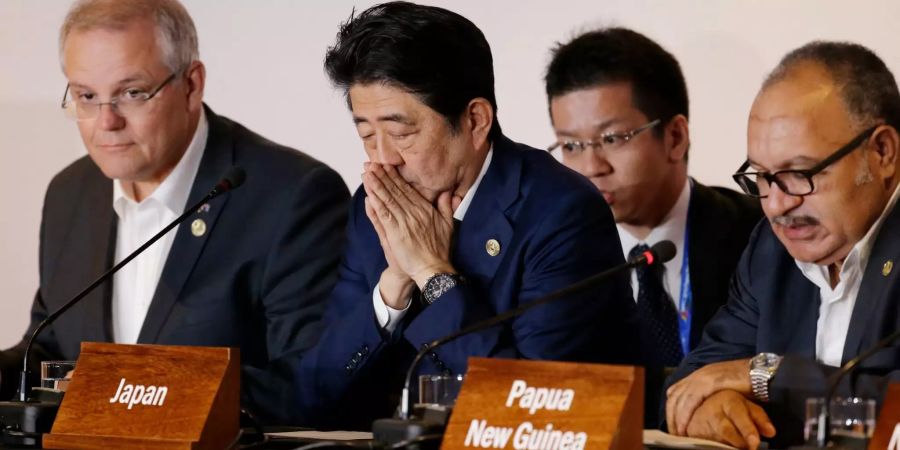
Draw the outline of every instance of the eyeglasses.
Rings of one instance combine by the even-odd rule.
[[[733,178],[746,194],[759,198],[766,198],[769,194],[772,182],[776,184],[780,190],[786,194],[794,196],[805,196],[813,193],[815,189],[813,177],[857,148],[869,138],[880,125],[876,125],[862,132],[852,140],[810,169],[794,169],[777,171],[772,173],[766,172],[745,172],[749,167],[749,162],[744,162],[737,172],[733,174]]]
[[[101,102],[98,95],[91,93],[76,93],[75,98],[70,98],[70,85],[66,86],[61,106],[68,117],[81,121],[92,120],[98,117],[103,105],[108,105],[118,114],[124,117],[138,115],[148,101],[153,98],[168,84],[176,78],[176,73],[174,73],[154,89],[147,91],[136,88],[130,88],[112,98],[107,102]]]
[[[557,148],[562,148],[566,153],[573,152],[581,153],[588,148],[596,148],[612,150],[620,148],[643,131],[650,129],[661,123],[661,119],[656,119],[644,125],[629,131],[617,133],[609,133],[601,135],[598,140],[578,141],[573,140],[567,141],[557,142],[547,147],[547,151],[551,152]]]

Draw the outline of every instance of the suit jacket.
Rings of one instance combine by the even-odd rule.
[[[691,189],[687,220],[689,253],[688,265],[690,274],[692,301],[692,314],[690,334],[690,349],[696,348],[700,341],[704,327],[728,298],[729,282],[750,235],[762,216],[759,200],[726,188],[706,186],[694,180]],[[659,423],[658,407],[660,403],[665,377],[661,367],[648,367],[646,374],[645,413],[645,425],[649,428],[656,427]],[[651,345],[647,352],[647,358],[653,366],[655,347]]]
[[[774,234],[768,222],[763,221],[754,230],[732,280],[728,302],[708,323],[699,346],[686,357],[677,371],[666,382],[670,385],[709,363],[748,358],[761,352],[770,352],[785,356],[770,385],[770,402],[764,405],[776,425],[778,433],[773,444],[780,446],[796,444],[802,441],[805,398],[822,396],[825,390],[825,377],[836,369],[815,362],[816,336],[820,296],[818,288],[801,273],[794,260]],[[843,353],[842,365],[900,327],[900,284],[896,270],[883,275],[883,265],[900,257],[900,208],[895,208],[887,217],[877,237],[865,271],[852,315]],[[870,374],[859,377],[854,389],[859,396],[879,397],[887,380],[900,380],[900,344],[896,343],[863,363],[863,372]],[[837,391],[846,395],[851,387],[846,383]]]
[[[301,386],[298,400],[310,414],[302,420],[315,426],[367,429],[374,418],[390,415],[397,401],[388,394],[398,390],[413,354],[426,343],[484,319],[513,308],[624,262],[611,211],[588,180],[555,162],[546,152],[535,150],[501,137],[493,145],[493,157],[459,229],[451,263],[466,280],[429,306],[407,314],[392,336],[383,335],[373,311],[373,290],[387,264],[376,234],[364,211],[364,190],[355,193],[348,228],[348,247],[326,315],[326,328],[319,343],[299,361]],[[494,356],[535,359],[620,362],[634,362],[638,355],[635,313],[626,272],[606,283],[554,303],[543,305],[499,327],[462,337],[431,352],[419,373],[465,373],[469,356]],[[501,249],[498,256],[490,256],[484,248],[489,238],[498,240]]]
[[[729,189],[718,187],[708,187],[695,181],[692,187],[688,212],[689,268],[690,272],[693,304],[693,316],[691,321],[690,346],[693,350],[699,344],[705,325],[727,300],[729,283],[750,235],[762,216],[759,200]]]
[[[341,178],[329,167],[300,152],[271,143],[236,123],[206,110],[209,124],[208,141],[187,203],[191,205],[203,197],[232,166],[241,166],[247,174],[245,185],[210,202],[208,211],[197,213],[207,223],[207,232],[198,238],[191,234],[189,219],[175,230],[176,235],[140,333],[138,343],[238,347],[241,351],[242,377],[242,401],[267,422],[279,422],[288,414],[280,409],[290,379],[269,363],[287,352],[311,346],[317,337],[327,297],[333,285],[340,256],[349,194]],[[40,286],[33,304],[28,336],[40,322],[114,264],[117,219],[112,207],[113,184],[89,157],[83,157],[59,173],[51,182],[45,198],[40,237]],[[37,338],[38,359],[77,360],[82,341],[112,341],[111,300],[111,279],[58,319]],[[16,367],[22,356],[24,341],[2,355]]]

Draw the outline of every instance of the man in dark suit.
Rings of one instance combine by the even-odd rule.
[[[363,184],[354,197],[350,220],[348,248],[326,318],[326,330],[318,344],[300,362],[301,400],[317,415],[306,419],[314,424],[367,429],[374,418],[389,416],[397,403],[396,394],[415,351],[428,342],[518,306],[623,262],[611,214],[597,192],[583,179],[553,161],[549,155],[504,138],[497,120],[490,47],[479,29],[464,17],[440,8],[397,2],[372,7],[343,25],[338,40],[326,56],[326,70],[336,85],[346,90],[352,115],[370,161],[364,166]],[[637,355],[637,338],[626,278],[622,276],[554,303],[539,307],[501,326],[460,338],[433,351],[417,373],[465,373],[468,356],[589,361],[632,362]]]
[[[674,367],[699,341],[704,326],[727,298],[728,283],[750,233],[761,216],[759,201],[724,187],[708,187],[688,177],[689,111],[687,88],[677,59],[658,44],[640,33],[624,28],[608,28],[587,32],[555,48],[545,78],[551,120],[558,139],[548,150],[561,152],[563,163],[591,180],[611,206],[624,254],[665,239],[675,242],[679,255],[651,274],[637,270],[632,278],[632,291],[643,321],[645,359],[648,365],[646,423],[655,428],[663,378],[662,367]]]
[[[270,363],[287,352],[311,347],[319,333],[318,323],[336,274],[349,194],[341,178],[327,166],[297,151],[273,143],[206,108],[202,102],[205,74],[197,55],[196,31],[185,9],[175,1],[100,1],[79,2],[70,12],[61,31],[63,69],[69,81],[64,106],[76,121],[89,154],[62,171],[51,182],[45,199],[41,232],[40,287],[33,305],[28,336],[42,320],[206,194],[232,166],[242,167],[247,175],[243,186],[206,204],[187,223],[165,236],[41,333],[36,342],[37,359],[77,360],[82,341],[238,347],[241,351],[243,403],[270,424],[289,416],[284,399],[292,381]],[[4,380],[15,380],[25,341],[2,353]],[[7,399],[15,383],[3,383]]]
[[[756,448],[762,437],[775,437],[774,445],[783,446],[802,442],[805,398],[823,396],[828,375],[900,327],[900,288],[893,265],[900,252],[900,212],[896,209],[900,115],[900,98],[895,79],[883,62],[868,49],[852,43],[813,42],[788,54],[767,78],[751,109],[748,130],[748,160],[734,177],[747,193],[760,198],[769,223],[761,223],[753,233],[733,278],[729,301],[708,324],[699,347],[688,356],[670,380],[666,410],[668,428],[671,433],[715,439],[740,447]],[[855,388],[856,395],[877,399],[887,379],[900,380],[900,354],[897,343],[868,360]],[[850,385],[839,386],[838,395],[847,395]]]

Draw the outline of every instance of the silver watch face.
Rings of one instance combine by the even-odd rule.
[[[780,356],[776,354],[772,353],[761,353],[753,357],[751,364],[751,369],[771,369],[777,366],[780,361]]]

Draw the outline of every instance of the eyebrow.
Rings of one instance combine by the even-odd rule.
[[[612,118],[604,121],[598,124],[593,127],[594,132],[604,131],[612,125],[624,121],[624,119],[618,118]],[[576,136],[578,133],[568,130],[557,130],[557,133],[561,135],[572,136]]]
[[[405,125],[414,125],[414,123],[411,119],[404,115],[400,114],[392,114],[385,116],[380,116],[375,119],[375,121],[380,122],[394,122],[399,123]],[[368,119],[358,116],[353,115],[354,124],[369,123]]]
[[[821,160],[814,159],[806,156],[798,156],[791,159],[782,162],[775,166],[775,170],[782,170],[788,168],[794,167],[799,164],[800,165],[807,165],[811,167],[820,162]],[[762,165],[749,158],[748,157],[747,161],[750,165],[758,167],[762,167]]]
[[[132,83],[137,81],[146,82],[150,82],[145,78],[138,75],[133,75],[116,82],[115,85],[117,88],[127,84]],[[92,88],[86,85],[80,83],[74,82],[69,82],[68,85],[73,88],[92,90]]]

